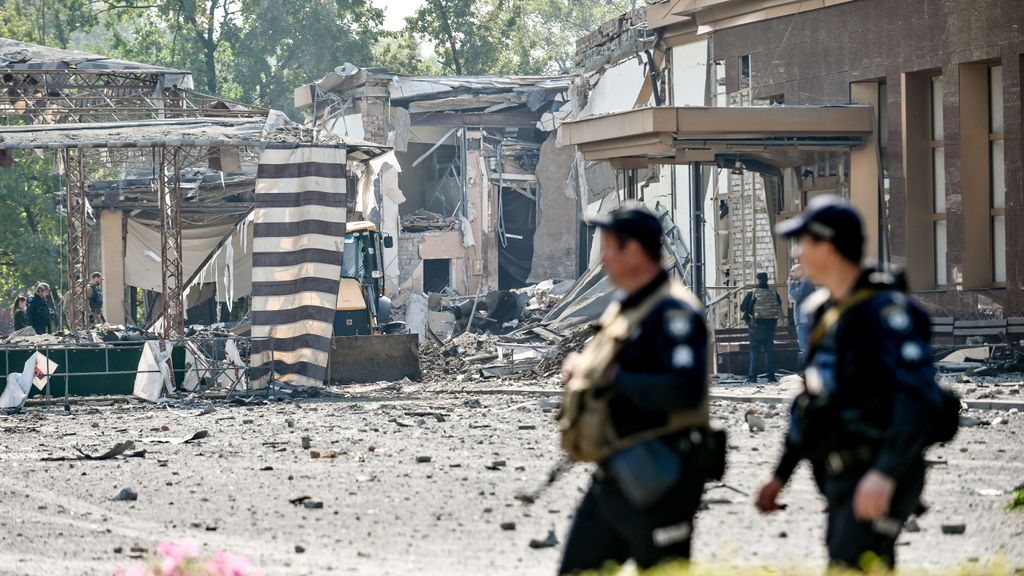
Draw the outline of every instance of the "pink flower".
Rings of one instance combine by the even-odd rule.
[[[225,550],[220,550],[206,564],[207,569],[211,572],[213,576],[248,576],[251,568],[251,562],[244,556],[233,554]]]
[[[160,559],[159,564],[161,573],[170,576],[176,573],[177,568],[187,559],[194,559],[198,557],[200,549],[199,543],[192,539],[186,539],[180,544],[170,541],[164,541],[159,544],[157,550]]]
[[[118,576],[147,576],[147,572],[145,566],[141,564],[136,564],[126,568],[122,568],[120,567],[115,570],[115,574]]]

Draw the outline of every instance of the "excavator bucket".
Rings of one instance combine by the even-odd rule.
[[[344,336],[333,338],[329,357],[328,384],[343,384],[370,383],[382,381],[396,381],[408,378],[418,382],[421,377],[418,353],[418,334],[380,334],[376,335]]]

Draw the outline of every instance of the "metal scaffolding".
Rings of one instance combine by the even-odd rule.
[[[71,331],[75,332],[88,326],[88,308],[84,285],[88,280],[88,254],[89,238],[88,205],[85,194],[86,183],[85,152],[79,149],[68,148],[64,150],[63,157],[66,179],[67,243],[66,247],[68,282],[69,289],[64,304],[65,315]]]
[[[64,315],[72,332],[88,328],[89,312],[85,286],[89,279],[89,233],[92,217],[88,196],[90,186],[101,180],[124,179],[128,170],[152,170],[153,179],[130,197],[136,209],[158,210],[162,244],[161,257],[164,336],[171,338],[184,336],[184,296],[182,226],[183,192],[196,191],[196,185],[183,184],[183,171],[208,166],[208,151],[219,146],[258,146],[259,137],[240,136],[226,128],[220,136],[213,127],[183,138],[180,134],[190,129],[186,119],[212,120],[230,118],[266,119],[268,111],[195,92],[190,72],[113,59],[98,55],[59,49],[0,38],[5,60],[0,63],[0,131],[25,132],[21,126],[31,126],[39,145],[14,147],[62,148],[57,160],[67,180],[63,199],[67,217],[65,257],[69,290],[63,300]],[[169,121],[164,137],[139,129],[140,144],[106,140],[91,142],[82,135],[89,127],[128,121]],[[106,191],[103,201],[118,207],[122,202],[120,185]],[[189,143],[190,139],[204,140],[203,144]],[[60,127],[79,131],[72,135]]]
[[[184,336],[184,312],[183,277],[181,172],[188,161],[188,150],[181,147],[162,147],[158,149],[159,167],[158,189],[160,210],[161,250],[161,267],[163,283],[163,333],[165,337],[172,338]]]

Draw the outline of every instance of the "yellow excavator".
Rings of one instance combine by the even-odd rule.
[[[328,381],[332,384],[343,384],[401,380],[407,377],[413,380],[419,380],[418,335],[408,333],[404,322],[391,321],[391,301],[385,290],[383,248],[393,247],[393,237],[381,234],[373,223],[368,221],[347,222],[334,325],[334,334],[329,359]]]

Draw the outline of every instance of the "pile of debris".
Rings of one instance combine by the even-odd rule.
[[[934,353],[937,368],[942,372],[953,373],[962,373],[965,378],[987,376],[1005,375],[1024,372],[1024,350],[1018,348],[1011,344],[997,344],[985,345],[969,344],[965,346],[955,346],[937,347]]]
[[[593,333],[592,326],[613,297],[615,292],[599,267],[575,281],[548,280],[522,289],[493,292],[482,297],[470,297],[434,294],[424,298],[426,343],[420,350],[421,370],[426,381],[500,378],[545,379],[558,375],[565,356],[580,350]]]
[[[403,231],[410,232],[421,232],[429,230],[448,230],[454,228],[457,221],[454,217],[448,217],[423,209],[419,209],[402,217],[401,222]]]
[[[460,374],[472,373],[474,368],[478,369],[485,364],[493,361],[498,358],[497,338],[468,333],[464,333],[442,344],[429,342],[420,348],[420,362],[421,372],[425,381],[436,382],[448,380]]]
[[[129,326],[106,324],[99,324],[88,329],[75,332],[58,332],[50,334],[37,334],[32,327],[26,327],[12,333],[0,341],[0,345],[23,348],[27,347],[36,348],[68,344],[85,345],[94,344],[98,345],[107,344],[115,345],[119,342],[139,342],[151,339],[159,339],[158,335],[146,332],[133,326]]]

